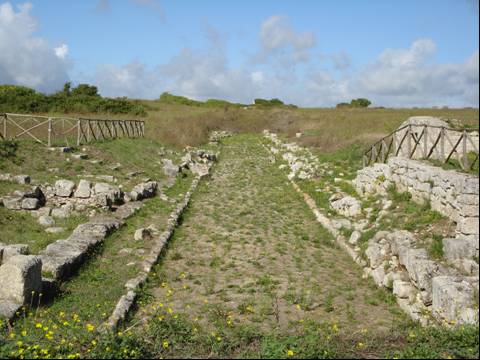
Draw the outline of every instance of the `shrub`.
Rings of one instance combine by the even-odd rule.
[[[142,105],[135,101],[130,100],[125,97],[119,98],[104,98],[99,95],[96,86],[85,84],[81,84],[71,90],[71,83],[65,83],[63,90],[51,95],[46,95],[35,91],[35,90],[21,86],[9,85],[0,85],[0,112],[27,113],[33,113],[60,112],[67,113],[71,112],[80,113],[100,113],[123,114],[130,114],[138,116],[142,116],[146,115],[145,109]]]
[[[370,104],[371,106],[371,101],[365,98],[359,98],[357,99],[352,99],[350,103],[343,102],[336,105],[337,108],[367,108]]]
[[[285,105],[282,101],[276,98],[269,100],[258,98],[256,99],[254,99],[254,101],[255,105],[268,106],[281,106]],[[293,105],[288,105],[291,106],[295,106]]]

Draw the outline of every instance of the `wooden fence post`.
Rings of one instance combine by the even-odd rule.
[[[79,118],[77,121],[77,146],[81,145],[80,144],[80,140],[81,128],[81,121]]]
[[[461,161],[463,169],[466,170],[467,170],[469,166],[467,152],[467,132],[465,129],[463,132],[462,154],[463,156]]]
[[[48,118],[48,147],[51,147],[51,141],[52,125],[52,119],[50,118]]]
[[[424,145],[423,158],[426,159],[428,155],[428,126],[426,125],[424,125]]]
[[[411,150],[412,146],[411,141],[412,134],[411,129],[411,125],[409,125],[408,127],[407,134],[408,140],[407,144],[408,156],[410,159],[412,155],[411,153]]]
[[[440,149],[441,155],[440,153],[441,159],[444,163],[446,158],[445,153],[445,128],[443,127],[442,126],[441,131],[440,145]]]

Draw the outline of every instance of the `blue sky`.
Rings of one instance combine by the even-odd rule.
[[[60,0],[0,1],[0,83],[12,83],[30,86],[42,91],[51,92],[61,87],[65,81],[88,82],[97,85],[102,95],[157,98],[164,90],[198,99],[214,97],[249,103],[254,97],[279,97],[283,100],[305,106],[331,106],[355,97],[369,97],[376,105],[393,106],[478,106],[478,63],[479,31],[478,0],[364,1],[355,0],[319,1],[235,1],[99,0],[66,1]]]

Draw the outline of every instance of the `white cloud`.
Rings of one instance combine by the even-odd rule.
[[[26,86],[49,92],[60,89],[68,79],[67,71],[69,66],[68,62],[58,54],[67,56],[68,47],[60,51],[49,46],[46,40],[34,36],[37,26],[35,19],[31,17],[30,12],[33,6],[29,3],[19,5],[16,10],[10,3],[0,4],[0,83],[14,84]]]
[[[61,46],[54,48],[55,53],[57,57],[63,60],[64,59],[67,57],[69,50],[68,45],[64,44],[61,45]]]
[[[260,41],[256,61],[246,58],[242,65],[231,66],[227,58],[228,38],[210,26],[205,27],[209,45],[203,49],[185,48],[165,63],[150,67],[137,59],[123,66],[108,64],[99,65],[93,73],[74,80],[79,80],[97,85],[101,94],[107,96],[126,96],[136,98],[157,98],[164,90],[197,99],[219,98],[238,102],[249,103],[255,98],[279,98],[288,103],[293,103],[303,106],[329,106],[358,97],[368,97],[375,105],[394,106],[428,106],[437,105],[460,106],[478,106],[479,88],[479,50],[460,63],[443,64],[433,63],[437,45],[430,39],[418,39],[405,49],[385,49],[376,59],[359,70],[352,66],[350,54],[343,52],[320,56],[331,62],[331,66],[325,69],[317,57],[311,56],[315,43],[314,33],[295,31],[284,17],[276,15],[265,20],[259,29]],[[71,62],[67,43],[53,48],[43,39],[35,35],[37,23],[30,13],[32,5],[27,3],[14,8],[9,2],[0,5],[0,82],[24,85],[48,92],[59,89],[68,78],[68,72]],[[136,2],[151,7],[154,2],[144,0]]]
[[[478,50],[468,59],[464,63],[456,64],[432,64],[427,61],[436,52],[436,47],[432,40],[426,39],[416,40],[409,49],[388,49],[383,52],[376,61],[366,67],[359,75],[356,83],[351,85],[356,91],[372,98],[379,104],[391,106],[406,106],[410,105],[419,106],[444,105],[455,106],[478,105],[478,88],[479,84],[478,71]]]
[[[261,23],[260,36],[261,50],[254,58],[254,62],[266,62],[270,60],[275,60],[283,65],[294,65],[300,62],[308,61],[309,57],[309,50],[315,46],[316,42],[315,34],[311,32],[306,32],[300,33],[295,31],[287,21],[287,17],[280,15],[273,15]]]
[[[104,96],[113,97],[125,96],[133,98],[155,98],[159,96],[161,89],[161,84],[159,76],[155,71],[150,69],[144,64],[137,60],[135,60],[123,66],[119,66],[110,64],[102,65],[98,66],[93,77],[85,79],[84,81],[97,85],[100,93]]]

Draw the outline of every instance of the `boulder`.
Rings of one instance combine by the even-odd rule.
[[[123,192],[118,187],[105,183],[96,183],[94,187],[94,194],[95,192],[94,200],[96,204],[100,206],[111,207],[112,205],[121,203],[123,200]]]
[[[395,280],[393,282],[393,294],[402,299],[412,299],[414,296],[415,292],[415,288],[413,287],[409,281]]]
[[[349,239],[349,243],[353,245],[356,245],[360,239],[362,235],[362,233],[360,231],[356,230],[354,231],[353,231]]]
[[[163,159],[163,170],[165,174],[166,175],[170,177],[176,177],[179,171],[179,167],[173,164],[173,162],[169,159]]]
[[[355,217],[361,214],[361,205],[359,201],[355,198],[351,196],[347,196],[337,200],[333,200],[330,204],[332,208],[338,213],[344,216],[349,217]]]
[[[195,162],[191,162],[189,167],[193,174],[194,174],[198,175],[202,177],[208,174],[209,173],[209,169],[207,165],[205,164],[200,164]]]
[[[62,208],[53,208],[51,212],[51,216],[55,218],[67,218],[69,215],[70,217],[70,210],[69,210],[66,208],[60,207]]]
[[[0,243],[0,251],[1,259],[0,263],[4,263],[5,262],[10,258],[17,255],[27,255],[29,251],[28,245],[23,244],[19,244],[5,245]]]
[[[10,196],[4,196],[2,199],[4,207],[10,210],[20,210],[22,209],[22,205],[23,197],[21,196],[16,196],[12,195]]]
[[[141,183],[135,186],[129,194],[130,197],[132,201],[136,201],[148,198],[155,196],[158,187],[158,183],[154,181],[148,181],[150,182]]]
[[[90,181],[82,179],[79,183],[77,188],[74,194],[74,197],[79,198],[89,198],[91,194],[91,189],[92,185]]]
[[[151,229],[147,228],[139,228],[141,229],[137,229],[134,234],[134,240],[138,241],[143,240],[148,240],[152,238],[152,233]]]
[[[65,197],[70,197],[75,187],[75,183],[74,182],[69,180],[62,179],[55,182],[55,194],[56,196]]]
[[[9,300],[21,304],[28,304],[32,296],[32,292],[39,294],[42,289],[42,278],[41,274],[42,270],[42,264],[41,260],[38,256],[24,255],[17,255],[8,259],[0,268],[0,299],[5,300]]]
[[[39,199],[35,198],[24,198],[22,201],[21,208],[25,210],[35,210],[39,208],[40,207],[40,203]]]
[[[448,260],[452,261],[458,259],[471,259],[479,256],[479,239],[471,237],[459,237],[455,238],[447,238],[443,239],[443,247],[444,257]]]
[[[373,279],[375,283],[379,286],[383,286],[386,274],[384,266],[380,266],[370,272],[370,275]],[[380,264],[383,265],[383,264],[384,263]]]
[[[51,216],[47,215],[41,215],[38,219],[38,223],[43,226],[50,227],[54,225],[55,225],[55,221]]]
[[[386,253],[385,247],[380,244],[371,242],[368,246],[365,252],[366,257],[368,258],[370,263],[370,267],[375,268],[376,268],[382,264],[386,259],[387,251]]]
[[[29,175],[15,175],[17,176],[13,176],[13,181],[17,182],[19,184],[29,184],[31,181],[31,179]]]
[[[478,308],[476,308],[478,303],[478,277],[472,279],[477,285],[476,289],[470,282],[464,280],[466,278],[447,276],[439,276],[432,279],[432,287],[433,291],[432,302],[432,310],[445,319],[456,324],[478,324]]]

